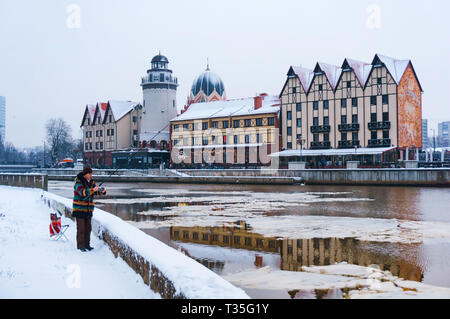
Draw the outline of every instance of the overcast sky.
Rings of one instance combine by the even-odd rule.
[[[79,136],[82,115],[86,104],[111,99],[121,99],[142,102],[140,79],[150,67],[151,58],[160,50],[169,60],[169,66],[180,81],[176,101],[180,110],[184,104],[194,78],[206,68],[206,60],[209,56],[211,70],[217,73],[223,80],[228,98],[248,97],[258,93],[280,94],[290,65],[300,65],[312,69],[317,60],[341,66],[345,57],[371,62],[375,52],[400,59],[411,59],[423,88],[423,117],[429,119],[432,128],[437,128],[437,122],[450,119],[450,54],[449,23],[450,1],[375,0],[321,1],[282,0],[272,1],[229,0],[225,1],[73,0],[0,0],[0,95],[6,96],[6,139],[19,147],[42,145],[45,137],[45,122],[50,118],[63,117],[71,126],[73,136]]]

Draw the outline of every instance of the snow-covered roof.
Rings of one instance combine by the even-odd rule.
[[[375,54],[386,67],[398,85],[407,67],[410,62],[410,60],[398,60],[393,58],[378,54]]]
[[[398,86],[408,66],[412,62],[409,60],[400,60],[378,54],[377,53],[371,63],[356,60],[348,58],[345,59],[343,65],[347,62],[349,67],[354,71],[357,78],[363,88],[367,84],[368,78],[374,66],[379,61],[385,65],[389,73],[390,73]],[[321,62],[317,62],[314,70],[319,69],[324,72],[333,90],[335,90],[343,72],[343,68],[333,65]],[[308,93],[314,77],[314,72],[305,68],[297,66],[291,66],[291,68],[300,81],[306,93],[307,91]]]
[[[108,103],[110,107],[115,120],[116,121],[120,120],[125,115],[136,107],[139,103],[131,101],[127,101],[109,100]]]
[[[325,74],[333,90],[335,90],[336,86],[342,72],[342,70],[340,67],[333,65],[321,62],[316,63]]]
[[[315,150],[311,149],[303,150],[301,152],[302,156],[333,156],[356,155],[372,155],[381,154],[388,151],[395,149],[395,147],[389,147],[385,148],[367,148],[345,149],[319,149]],[[300,150],[285,150],[277,153],[273,153],[269,156],[276,157],[287,157],[300,156]]]
[[[107,103],[103,102],[98,102],[97,105],[99,113],[100,111],[101,121],[103,122],[105,115],[107,107]]]
[[[352,59],[347,58],[344,60],[346,60],[348,64],[353,70],[361,86],[364,87],[365,84],[372,68],[372,64]]]
[[[314,75],[314,73],[312,70],[297,66],[292,66],[292,68],[294,72],[297,76],[305,92],[308,92]]]
[[[277,96],[271,96],[267,95],[262,97],[262,106],[256,110],[254,107],[255,102],[253,97],[247,98],[228,100],[208,102],[196,103],[191,104],[185,112],[172,119],[171,122],[175,121],[179,121],[200,119],[215,118],[233,116],[241,116],[261,114],[274,113],[279,112],[280,100]]]
[[[95,104],[89,104],[86,106],[89,114],[90,120],[92,121],[94,117],[97,105]]]

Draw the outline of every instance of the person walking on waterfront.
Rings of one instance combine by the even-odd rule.
[[[92,169],[89,167],[85,167],[76,177],[74,187],[73,209],[72,216],[76,218],[77,228],[77,248],[83,252],[92,250],[93,249],[90,245],[91,222],[92,214],[93,216],[94,204],[93,197],[97,195],[106,195],[106,188],[98,188],[92,178]]]

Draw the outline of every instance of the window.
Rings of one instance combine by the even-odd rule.
[[[100,149],[103,149],[103,142],[100,142]]]
[[[389,139],[389,131],[383,131],[383,139]]]
[[[319,84],[318,89],[319,91],[323,91],[323,85],[321,84]]]
[[[193,239],[197,240],[198,238],[198,233],[197,232],[193,232]]]
[[[207,233],[203,233],[202,236],[202,240],[204,241],[208,241],[209,236],[208,235]]]
[[[341,141],[347,141],[347,133],[346,132],[342,132],[341,135]]]
[[[164,73],[161,73],[160,76],[160,82],[164,82]]]
[[[352,122],[353,124],[357,124],[358,122],[358,115],[357,114],[353,114],[352,117]]]
[[[329,120],[328,116],[325,116],[323,119],[323,124],[325,125],[329,125]]]
[[[110,124],[112,121],[112,115],[109,115],[108,117],[109,119]],[[134,121],[135,117],[133,117],[133,121],[136,122]]]
[[[250,127],[251,125],[251,119],[245,119],[244,122],[244,126],[246,127]]]
[[[89,148],[89,143],[85,143],[85,150],[88,150]]]
[[[371,131],[371,138],[372,140],[376,140],[377,138],[377,131]]]
[[[107,129],[107,136],[110,136],[110,129]]]
[[[92,150],[93,146],[91,145],[93,145],[91,141],[89,144],[89,149]]]
[[[227,136],[225,135],[223,137],[223,142],[222,140],[224,146],[225,145],[227,144]]]
[[[99,149],[99,142],[96,142],[96,149]]]
[[[234,236],[233,238],[234,244],[240,244],[240,236]]]
[[[297,103],[296,106],[296,110],[297,112],[301,112],[301,103]]]
[[[183,124],[183,130],[189,130],[189,124]]]
[[[212,144],[215,144],[216,142],[216,136],[213,135],[212,138]]]
[[[319,134],[313,134],[313,140],[314,142],[318,142],[319,140]]]
[[[202,129],[204,130],[208,129],[208,122],[202,122]]]
[[[238,120],[234,120],[233,123],[233,127],[235,128],[239,128],[240,124],[240,121]]]
[[[275,125],[275,118],[274,117],[270,117],[269,119],[268,117],[268,125]]]
[[[371,122],[377,122],[377,114],[375,113],[371,113]]]
[[[249,237],[245,237],[245,245],[247,246],[251,246],[251,238]]]
[[[257,118],[256,121],[256,126],[262,126],[262,118]]]
[[[189,237],[189,232],[188,231],[184,231],[183,233],[183,237],[184,239],[188,239]]]
[[[250,143],[250,136],[249,135],[245,135],[245,143],[248,144]]]
[[[174,144],[175,146],[179,144],[179,140],[178,139],[174,139]]]
[[[372,105],[376,105],[377,103],[377,96],[371,96],[370,99],[370,104]]]
[[[96,137],[99,137],[99,132],[100,131],[96,130]]]
[[[349,88],[351,87],[351,81],[347,81],[346,83],[346,87]]]
[[[288,142],[287,144],[287,148],[290,149],[292,149],[292,142]]]
[[[287,127],[287,134],[288,136],[292,136],[292,127]]]
[[[377,84],[380,85],[382,84],[382,78],[380,77],[378,78],[377,79]]]
[[[179,130],[179,126],[180,125],[176,124],[173,126],[174,130],[174,131],[178,131]]]
[[[313,125],[315,126],[319,125],[318,122],[318,117],[314,117],[313,120]]]
[[[318,101],[313,101],[313,108],[314,110],[318,110]]]
[[[389,121],[389,113],[387,112],[383,112],[382,117],[384,122],[385,121]]]
[[[352,98],[352,107],[357,107],[358,105],[358,99],[356,98]]]
[[[213,121],[212,124],[213,129],[214,128],[218,128],[218,121]]]
[[[292,112],[291,111],[287,111],[287,120],[292,120]]]
[[[137,135],[138,133],[138,131],[137,130],[133,130],[133,135]]]
[[[89,136],[89,131],[88,132],[87,130],[85,135],[87,139]]]
[[[202,144],[204,145],[208,145],[208,137],[203,137]]]
[[[133,116],[133,123],[136,123],[137,121],[137,116]],[[110,121],[111,121],[111,120],[110,119]]]
[[[295,95],[296,91],[296,87],[293,87],[292,89],[292,93],[294,93]]]
[[[235,135],[233,137],[233,142],[234,144],[238,144],[238,137],[239,136]]]
[[[389,100],[389,96],[387,95],[383,95],[382,98],[382,104],[388,104]]]
[[[342,108],[346,108],[347,106],[347,99],[341,99],[341,106]]]
[[[103,130],[100,130],[100,137],[104,136],[103,135]]]
[[[223,128],[228,128],[229,126],[229,121],[227,120],[222,122],[223,126]]]
[[[301,127],[302,125],[302,119],[301,118],[297,118],[297,127]]]
[[[347,124],[347,116],[346,115],[342,115],[341,118],[341,124]]]
[[[358,139],[358,132],[352,132],[352,139],[353,141],[357,141]]]
[[[328,100],[324,100],[323,103],[323,109],[329,109],[329,101]]]
[[[329,141],[329,135],[330,134],[326,133],[324,135],[324,141]]]

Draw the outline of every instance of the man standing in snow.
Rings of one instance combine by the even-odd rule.
[[[93,249],[90,245],[91,221],[92,215],[94,208],[93,195],[106,195],[106,189],[97,187],[92,179],[92,170],[90,167],[86,167],[75,177],[73,208],[72,216],[76,218],[77,226],[77,248],[84,252],[89,251]]]

